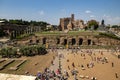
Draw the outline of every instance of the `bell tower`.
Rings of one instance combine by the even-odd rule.
[[[74,14],[71,14],[71,21],[74,21]]]

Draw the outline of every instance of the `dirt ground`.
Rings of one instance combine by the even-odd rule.
[[[79,80],[90,80],[92,76],[93,77],[96,77],[97,79],[98,80],[120,80],[120,59],[119,59],[115,56],[112,55],[111,52],[103,52],[102,51],[103,55],[101,55],[101,52],[97,51],[92,50],[92,54],[90,57],[88,54],[84,49],[83,52],[79,51],[78,51],[77,55],[76,53],[73,53],[65,51],[63,60],[62,61],[62,71],[66,71],[65,70],[69,72],[70,78],[69,76],[69,80],[73,80],[74,78],[74,76],[72,76],[71,71],[72,70],[74,69],[78,71],[77,77],[78,79]],[[106,57],[108,62],[109,63],[104,63],[106,62],[102,63],[101,61],[96,62],[98,61],[94,59],[98,57],[102,57],[102,58]],[[88,68],[87,65],[88,64],[91,62],[93,62],[95,66],[92,68]],[[80,77],[80,75],[85,76],[83,77],[87,76],[90,78],[88,79],[85,78],[81,79]],[[85,70],[82,70],[81,64],[82,65],[83,65]],[[72,63],[74,62],[75,67],[72,66]],[[84,56],[81,56],[81,54],[85,54],[85,58]],[[115,73],[117,73],[118,78],[117,79]],[[68,67],[69,65],[70,69],[69,71]],[[112,68],[112,64],[113,62],[113,66]],[[67,61],[68,60],[70,61]]]
[[[29,75],[35,75],[39,72],[43,72],[46,67],[50,67],[51,63],[52,59],[53,61],[53,56],[55,56],[55,54],[53,53],[49,53],[45,55],[36,56],[32,57],[25,57],[19,58],[19,60],[26,59],[27,61],[21,65],[19,69],[16,71],[12,71],[8,69],[12,66],[10,65],[14,66],[15,64],[16,63],[11,64],[6,67],[4,68],[6,69],[1,70],[0,73],[4,73],[17,74],[21,74],[25,75],[25,74],[27,71]]]
[[[66,71],[68,72],[70,77],[69,78],[68,80],[74,80],[74,76],[71,74],[71,70],[73,70],[73,69],[78,71],[77,78],[79,80],[87,80],[91,80],[91,77],[96,77],[97,79],[98,80],[120,80],[120,59],[119,59],[115,56],[111,54],[113,52],[108,52],[105,50],[92,50],[91,49],[92,53],[90,57],[89,53],[91,53],[91,52],[87,52],[87,50],[78,51],[77,53],[75,52],[64,50],[59,50],[57,51],[60,55],[61,54],[64,56],[61,58],[61,62],[62,72]],[[29,72],[29,75],[35,75],[39,72],[43,72],[46,67],[50,67],[51,65],[51,61],[53,60],[53,56],[56,56],[56,53],[53,53],[51,52],[45,55],[30,57],[23,57],[19,59],[27,59],[27,62],[26,62],[21,66],[20,67],[17,71],[9,71],[8,69],[9,65],[5,70],[0,71],[0,73],[8,73],[19,74],[23,74],[24,76],[25,72]],[[98,61],[97,58],[98,57],[103,59],[104,58],[108,59],[107,60],[107,63],[105,62],[100,61],[102,60]],[[89,68],[88,69],[87,64],[90,64],[91,62],[94,63],[94,66]],[[90,78],[88,79],[85,78],[81,79],[80,77],[80,76],[84,76],[83,77],[87,76]],[[82,70],[81,64],[82,65],[83,65],[85,70]],[[117,79],[115,73],[117,73],[118,78]],[[72,66],[72,63],[74,63],[75,67]],[[71,69],[68,69],[68,65],[69,67]],[[113,66],[112,68],[112,64],[113,62]],[[54,63],[56,64],[59,62]],[[11,65],[13,65],[12,63]]]

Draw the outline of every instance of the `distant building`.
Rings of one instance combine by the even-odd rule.
[[[71,17],[64,18],[60,18],[60,22],[59,29],[63,31],[66,30],[80,29],[84,29],[85,27],[84,21],[82,20],[75,20],[74,18],[74,14],[72,14]]]
[[[10,36],[14,33],[16,34],[14,36],[18,35],[23,34],[23,31],[27,29],[26,28],[27,26],[20,25],[5,23],[7,24],[4,24],[0,25],[0,29],[4,31],[6,34],[6,35]]]
[[[0,25],[3,25],[4,23],[4,21],[0,21]]]
[[[100,26],[99,24],[98,30],[103,31],[107,30],[106,27],[105,22],[104,24],[104,20],[102,20]]]
[[[51,26],[50,24],[46,26],[46,29],[48,29],[52,28],[52,24]]]
[[[111,31],[115,33],[120,33],[120,27],[110,27],[109,31]]]

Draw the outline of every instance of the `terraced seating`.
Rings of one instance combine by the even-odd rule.
[[[8,60],[6,63],[1,66],[0,65],[0,70],[4,69],[5,67],[15,61],[16,60]]]
[[[19,66],[23,64],[26,60],[22,60],[22,61],[13,67],[10,67],[10,70],[16,70],[20,67]]]

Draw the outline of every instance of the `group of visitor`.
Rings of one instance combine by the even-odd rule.
[[[63,76],[61,72],[58,68],[56,71],[52,70],[48,69],[50,68],[45,68],[44,72],[43,73],[39,72],[38,71],[37,76],[35,80],[67,80],[68,78],[68,72],[64,71],[64,75]],[[67,76],[67,77],[66,78],[66,76]]]
[[[77,68],[78,64],[77,66],[74,62],[74,60],[71,65],[68,65],[68,72],[67,70],[61,71],[59,70],[61,69],[57,69],[56,71],[51,70],[48,68],[45,69],[44,73],[40,73],[40,71],[37,75],[36,80],[68,80],[68,79],[70,76],[71,75],[74,77],[73,80],[78,80],[78,76],[77,76],[79,72],[76,68]],[[87,58],[86,54],[87,55],[90,57],[91,61],[85,64],[79,64],[79,68],[80,66],[82,70],[86,70],[87,67],[87,69],[92,68],[94,68],[95,64],[99,64],[100,63],[105,64],[109,62],[107,61],[109,61],[107,57],[106,58],[103,52],[104,51],[98,51],[99,55],[96,55],[96,51],[91,49],[81,50],[76,49],[72,49],[71,52],[72,53],[74,53],[74,57],[76,57],[75,54],[77,55],[80,54],[83,59],[86,60]],[[63,58],[63,59],[65,58],[63,54],[58,54],[58,51],[57,51],[53,49],[52,51],[55,52],[57,52],[59,58]],[[96,80],[96,77],[91,77],[91,80]],[[118,74],[116,72],[115,74],[116,78],[118,78]],[[112,61],[111,66],[114,67],[114,63]],[[68,60],[67,58],[67,62],[70,62],[69,58]],[[84,76],[87,78],[88,78],[88,76]],[[53,64],[53,61],[50,63]],[[70,67],[72,66],[73,68]],[[68,51],[70,51],[69,49]],[[67,55],[69,55],[68,53]],[[70,70],[70,74],[69,72]],[[55,60],[55,57],[54,58]]]

